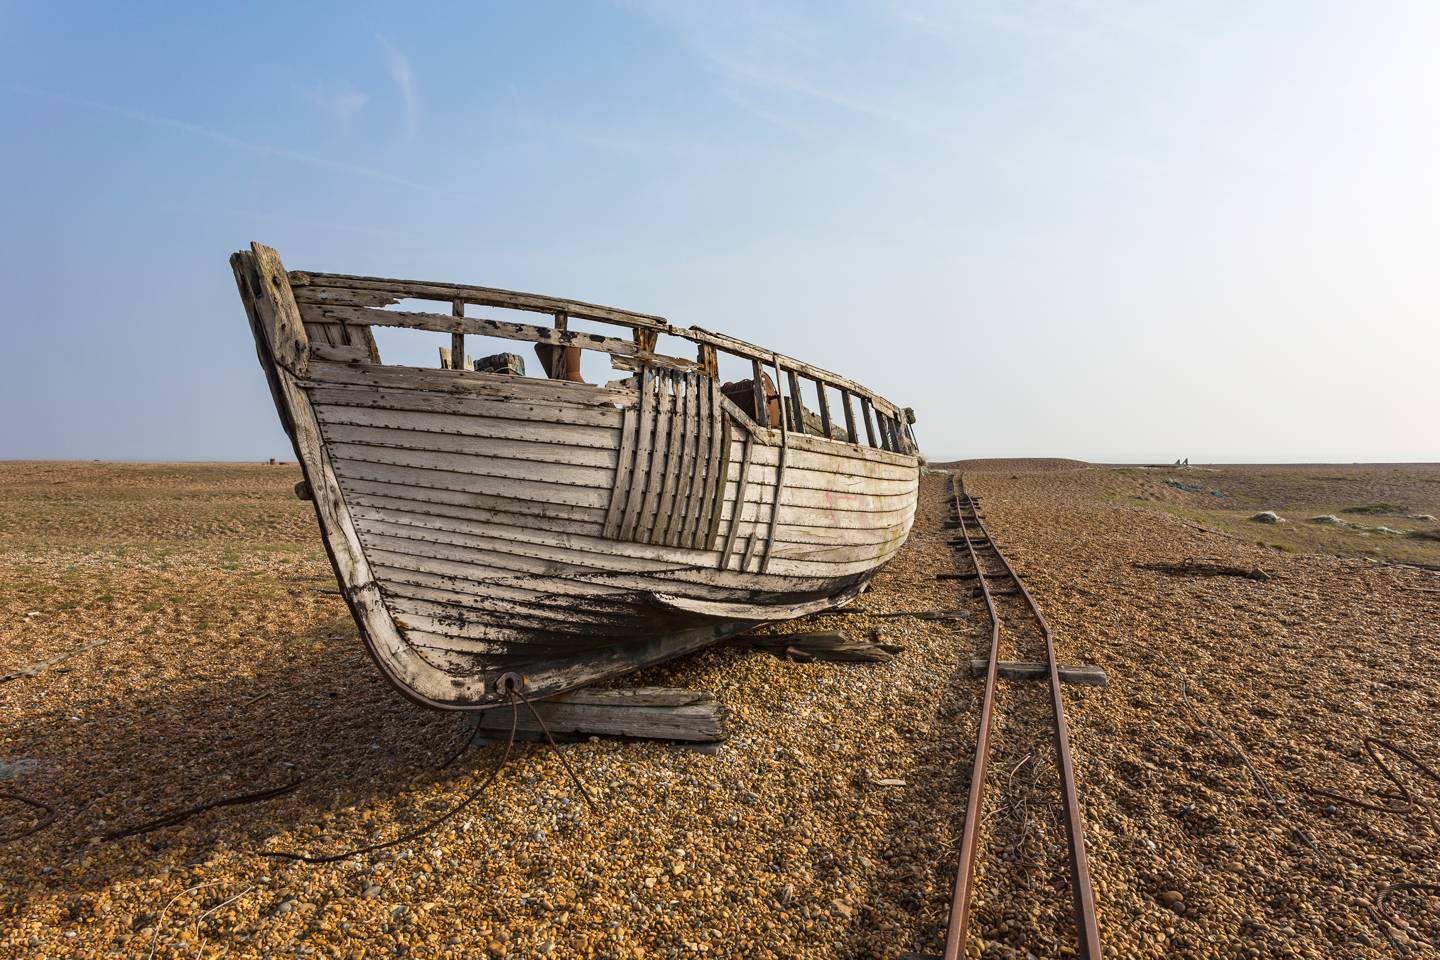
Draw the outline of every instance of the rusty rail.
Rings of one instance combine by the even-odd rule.
[[[1078,956],[1083,960],[1100,960],[1102,954],[1093,889],[1089,875],[1082,814],[1077,795],[1059,672],[1052,633],[1036,601],[992,539],[959,474],[951,474],[956,518],[991,620],[990,649],[955,886],[943,954],[944,960],[963,959],[971,911],[971,897],[983,804],[1002,625],[988,580],[997,574],[985,571],[976,549],[989,550],[1003,569],[1003,576],[1013,581],[1044,638],[1051,694],[1054,739],[1066,827],[1073,910],[1078,937]],[[972,523],[983,539],[971,537]]]

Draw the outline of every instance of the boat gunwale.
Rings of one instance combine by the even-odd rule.
[[[905,410],[874,391],[842,375],[734,337],[697,326],[679,327],[662,317],[570,299],[473,285],[343,274],[297,269],[288,273],[301,312],[317,322],[367,324],[430,329],[460,333],[468,332],[505,339],[564,344],[668,368],[703,369],[702,363],[652,352],[657,335],[664,334],[776,368],[783,373],[792,373],[871,403],[877,411],[907,428],[909,419]],[[408,299],[529,311],[629,327],[635,332],[634,342],[555,327],[539,327],[480,318],[413,311],[392,311],[373,303],[378,298],[388,298],[390,305]],[[363,295],[356,303],[324,302],[308,294],[307,289],[352,290]]]

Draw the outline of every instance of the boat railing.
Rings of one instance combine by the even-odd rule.
[[[861,428],[869,447],[911,455],[917,450],[911,428],[915,416],[848,378],[730,336],[695,327],[676,327],[662,317],[567,299],[464,284],[403,280],[296,270],[287,274],[304,325],[348,329],[384,326],[450,333],[457,367],[464,355],[464,336],[475,335],[602,352],[616,369],[636,371],[644,367],[684,372],[697,371],[718,379],[720,353],[750,362],[756,412],[765,409],[764,381],[773,369],[777,390],[784,379],[790,391],[783,405],[784,428],[801,434],[810,433],[859,445]],[[546,326],[464,315],[466,305],[548,314],[553,323]],[[661,334],[689,341],[698,347],[694,361],[655,352]],[[598,322],[629,328],[629,339],[568,329],[570,319]],[[450,302],[450,314],[387,309],[405,299]],[[818,399],[819,430],[806,423],[808,411],[801,400],[801,380],[813,382]],[[834,423],[827,387],[839,392],[844,425]],[[340,336],[333,343],[352,342]],[[859,403],[859,417],[851,403]]]

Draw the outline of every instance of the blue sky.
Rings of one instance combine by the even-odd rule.
[[[256,239],[278,248],[289,267],[472,282],[610,303],[728,332],[852,376],[918,412],[917,435],[931,457],[1053,455],[1102,460],[1440,460],[1440,324],[1435,323],[1440,171],[1440,6],[1429,2],[1121,3],[779,3],[161,6],[0,3],[0,176],[0,278],[6,291],[0,364],[0,458],[231,459],[290,455],[262,380],[226,257]]]

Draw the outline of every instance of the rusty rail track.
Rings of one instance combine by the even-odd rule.
[[[991,621],[990,648],[956,879],[943,955],[944,960],[959,960],[964,957],[971,912],[972,887],[979,844],[1003,621],[996,608],[991,580],[1011,580],[1044,639],[1052,709],[1053,731],[1067,839],[1072,906],[1080,960],[1100,960],[1102,954],[1093,889],[1089,874],[1082,813],[1078,799],[1063,704],[1060,674],[1051,631],[1035,599],[991,538],[985,526],[977,502],[970,497],[958,472],[951,477],[956,521]]]

